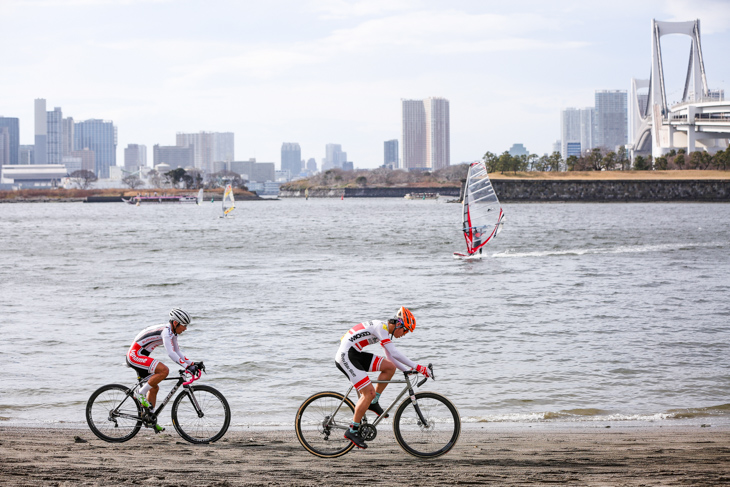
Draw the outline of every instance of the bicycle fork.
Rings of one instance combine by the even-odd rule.
[[[419,420],[419,426],[426,428],[430,427],[429,426],[427,421],[423,415],[417,401],[413,388],[409,386],[408,390],[410,399],[413,406],[418,416]]]

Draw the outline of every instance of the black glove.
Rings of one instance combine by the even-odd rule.
[[[193,377],[194,376],[197,374],[198,370],[198,368],[196,364],[194,363],[192,364],[186,368],[186,372],[190,373]]]

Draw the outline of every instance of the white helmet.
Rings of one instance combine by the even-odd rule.
[[[169,316],[170,321],[176,321],[181,324],[186,326],[190,324],[191,319],[188,313],[179,308],[175,308],[170,311]]]

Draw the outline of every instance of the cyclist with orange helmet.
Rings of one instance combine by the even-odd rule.
[[[374,388],[368,376],[368,372],[380,372],[377,380],[390,380],[397,368],[402,371],[415,370],[430,378],[428,367],[417,364],[409,359],[398,350],[392,342],[392,338],[399,338],[416,329],[416,319],[406,307],[401,307],[394,318],[386,322],[374,320],[361,323],[350,329],[341,339],[341,343],[335,358],[336,367],[348,377],[359,393],[359,398],[354,411],[353,422],[344,436],[360,448],[368,448],[359,433],[360,422],[366,411],[370,410],[381,416],[384,412],[379,403],[379,399],[387,384],[379,382]],[[364,347],[379,343],[384,349],[386,358],[363,351]]]

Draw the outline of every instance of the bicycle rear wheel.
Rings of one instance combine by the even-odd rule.
[[[206,385],[191,386],[178,395],[174,401],[171,413],[174,427],[181,437],[194,444],[201,444],[214,442],[223,437],[229,427],[231,415],[229,406],[224,396],[214,388]],[[195,408],[193,397],[199,407],[199,411]]]
[[[129,395],[130,390],[125,386],[117,384],[110,384],[101,387],[94,392],[88,400],[86,408],[86,420],[92,432],[99,438],[108,442],[124,442],[134,437],[140,430],[142,423],[141,417],[142,407],[133,396]]]
[[[393,422],[394,434],[399,445],[408,453],[418,457],[437,457],[446,453],[455,445],[460,433],[460,418],[456,407],[446,398],[438,394],[430,392],[421,392],[415,394],[418,406],[426,422],[426,426],[422,423],[413,404],[409,398],[403,401],[396,412]]]
[[[354,405],[349,398],[345,398],[343,403],[343,395],[335,392],[321,392],[311,396],[303,402],[296,414],[295,427],[297,437],[304,448],[314,455],[325,458],[334,458],[343,455],[351,450],[355,445],[349,440],[344,437],[344,432],[348,428],[354,414]]]

